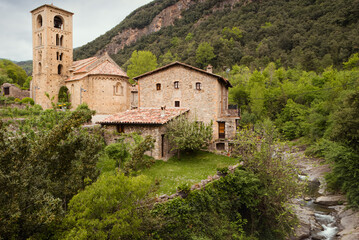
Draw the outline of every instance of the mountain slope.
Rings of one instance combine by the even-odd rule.
[[[196,49],[201,42],[209,42],[214,48],[215,58],[210,62],[217,70],[235,64],[242,64],[253,67],[263,67],[271,61],[276,61],[278,65],[291,66],[300,66],[307,70],[320,70],[331,65],[338,66],[352,54],[359,51],[359,30],[358,26],[359,12],[359,0],[352,1],[344,0],[295,0],[291,1],[281,0],[270,0],[266,1],[254,0],[167,0],[161,1],[157,0],[136,10],[122,22],[110,31],[82,47],[75,50],[74,55],[77,60],[107,51],[119,65],[124,65],[134,50],[151,50],[159,59],[164,64],[172,60],[178,60],[201,67],[196,61]],[[237,28],[241,30],[241,34],[234,36],[232,28]]]

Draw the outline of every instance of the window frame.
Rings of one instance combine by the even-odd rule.
[[[157,83],[156,86],[156,90],[159,91],[161,90],[161,83]]]
[[[174,84],[174,89],[179,89],[179,81],[175,81]]]
[[[175,101],[175,107],[180,107],[180,101]]]
[[[202,86],[201,82],[196,82],[196,90],[200,91],[201,89],[202,91]]]

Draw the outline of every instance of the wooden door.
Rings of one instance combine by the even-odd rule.
[[[225,138],[225,122],[218,122],[219,130],[219,138]]]

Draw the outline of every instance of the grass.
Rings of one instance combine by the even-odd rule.
[[[198,183],[202,180],[207,178],[210,175],[215,175],[217,168],[221,168],[236,164],[238,161],[237,159],[208,152],[200,151],[189,155],[182,154],[180,159],[174,158],[169,159],[167,162],[162,161],[158,161],[149,169],[142,170],[141,174],[147,176],[153,180],[160,180],[160,185],[157,191],[158,195],[168,194],[169,195],[176,192],[176,187],[187,182],[191,185]]]

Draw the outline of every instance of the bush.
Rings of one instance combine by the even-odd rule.
[[[33,106],[35,103],[33,99],[29,97],[26,97],[22,99],[21,102],[22,103],[27,104],[28,103]]]

